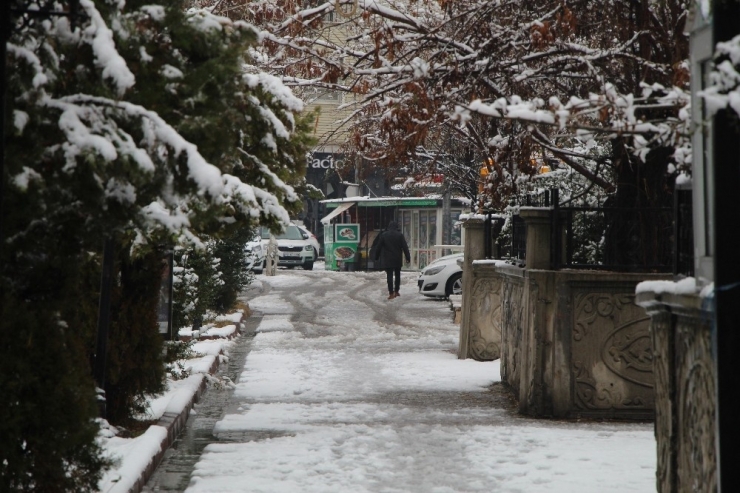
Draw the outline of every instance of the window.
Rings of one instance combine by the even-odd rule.
[[[337,91],[328,90],[324,90],[318,94],[315,100],[318,103],[324,102],[333,103],[337,103],[337,104],[341,103],[341,92]]]
[[[462,245],[462,228],[460,224],[457,224],[459,220],[460,215],[462,214],[462,210],[451,210],[450,231],[450,237],[449,244],[454,245]]]
[[[286,229],[284,233],[276,235],[275,236],[276,239],[294,240],[302,240],[304,239],[302,234],[298,227],[291,225]],[[270,231],[267,227],[262,227],[261,232],[261,237],[264,239],[269,239],[270,235]]]

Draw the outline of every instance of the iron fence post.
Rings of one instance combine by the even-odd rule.
[[[491,259],[491,242],[491,211],[486,211],[486,217],[484,221],[484,255],[485,259]]]
[[[552,270],[558,270],[561,266],[560,260],[562,235],[560,230],[559,203],[559,189],[553,188],[547,196],[546,194],[546,206],[549,206],[548,202],[552,204],[551,243],[551,266]]]

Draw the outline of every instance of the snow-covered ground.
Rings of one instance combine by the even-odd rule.
[[[230,438],[207,446],[193,473],[187,493],[216,492],[433,492],[655,492],[656,447],[652,424],[571,422],[526,419],[489,400],[492,383],[500,381],[499,363],[456,359],[458,332],[447,303],[424,298],[416,293],[416,274],[404,273],[400,299],[386,300],[384,273],[328,272],[318,263],[315,271],[279,270],[276,277],[260,276],[248,304],[263,317],[232,398],[232,404],[213,432]]]
[[[166,414],[178,415],[190,406],[204,379],[209,378],[209,373],[217,359],[221,362],[234,342],[228,338],[234,335],[237,322],[243,317],[242,311],[220,317],[220,321],[235,322],[221,327],[213,327],[209,324],[205,326],[204,336],[213,338],[195,342],[192,347],[195,357],[181,361],[182,367],[189,375],[180,379],[168,378],[165,391],[160,395],[151,396],[148,401],[148,409],[140,419],[156,421]],[[146,469],[162,449],[162,445],[169,435],[166,426],[156,425],[151,426],[142,434],[131,439],[120,436],[119,430],[102,420],[102,428],[99,440],[106,455],[115,461],[114,467],[105,474],[99,484],[99,491],[107,493],[128,493],[142,477]],[[188,331],[185,335],[189,336],[192,334]]]
[[[652,424],[549,421],[524,418],[515,413],[500,385],[499,363],[456,359],[459,326],[453,324],[449,304],[416,294],[416,274],[404,273],[400,299],[386,300],[384,273],[327,272],[319,262],[313,272],[280,269],[275,277],[260,276],[248,291],[249,305],[260,321],[243,369],[224,414],[212,432],[224,439],[208,445],[194,468],[187,492],[256,492],[273,493],[388,492],[450,493],[455,492],[655,492],[656,447]],[[152,426],[141,437],[127,439],[115,436],[115,430],[105,428],[101,441],[108,454],[119,459],[118,465],[104,476],[99,491],[124,492],[134,485],[159,449],[167,431],[163,426]],[[167,392],[150,400],[149,419],[183,411],[220,352],[228,353],[234,342],[224,339],[234,331],[232,326],[211,333],[216,339],[199,341],[194,348],[201,356],[185,363],[192,376],[169,382]]]

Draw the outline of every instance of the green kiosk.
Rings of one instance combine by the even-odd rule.
[[[325,266],[326,270],[355,270],[355,256],[357,252],[360,239],[360,225],[352,223],[339,223],[335,224],[327,224],[324,228],[324,240]]]

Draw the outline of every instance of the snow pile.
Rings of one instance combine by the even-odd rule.
[[[677,282],[669,281],[643,281],[637,285],[635,291],[637,294],[645,292],[652,292],[656,294],[692,294],[696,293],[696,280],[692,277],[687,277]]]

